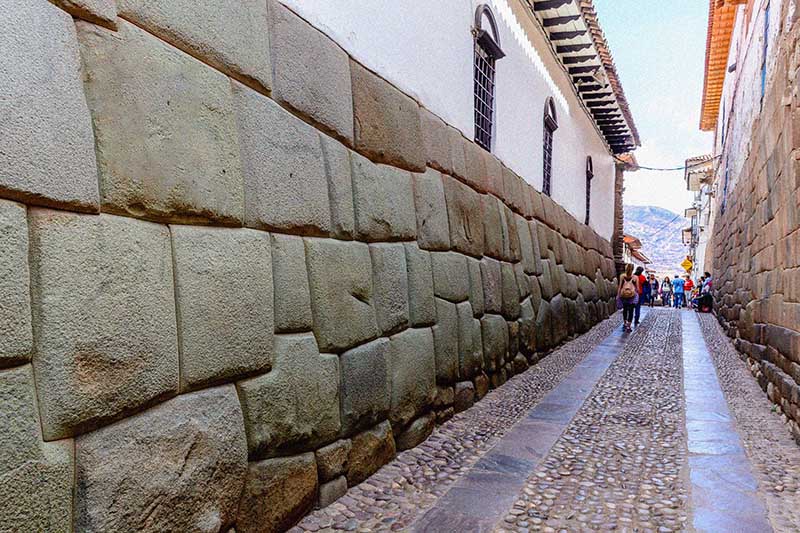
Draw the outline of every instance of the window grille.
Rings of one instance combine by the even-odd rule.
[[[586,170],[586,197],[585,220],[584,224],[589,225],[590,219],[591,191],[591,185],[593,177],[593,164],[591,156],[587,157]]]
[[[505,56],[499,45],[499,38],[496,23],[489,7],[484,4],[478,7],[476,12],[474,33],[475,38],[474,49],[474,108],[475,142],[488,151],[491,151],[494,126],[495,84],[495,62]],[[488,30],[484,29],[484,25],[488,26]]]
[[[554,133],[558,127],[557,119],[554,100],[550,97],[545,102],[544,121],[543,152],[543,183],[542,192],[549,196],[551,195],[552,181],[553,143]]]

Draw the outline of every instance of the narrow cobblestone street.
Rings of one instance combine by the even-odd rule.
[[[529,370],[488,395],[486,399],[438,428],[423,445],[408,451],[332,505],[305,518],[295,531],[567,531],[797,531],[800,526],[800,449],[793,441],[783,418],[774,411],[712,316],[657,308],[644,315],[641,325],[631,334],[623,334],[616,316],[559,349]]]

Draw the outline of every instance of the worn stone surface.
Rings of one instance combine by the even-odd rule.
[[[268,28],[267,6],[264,1],[246,0],[219,5],[213,2],[185,0],[172,0],[168,2],[152,2],[148,0],[116,0],[120,16],[134,22],[139,26],[195,57],[262,90],[269,90],[271,86],[270,44]]]
[[[423,143],[418,104],[412,99],[381,78],[351,59],[350,63],[355,127],[355,148],[375,161],[419,172],[424,171],[427,159]]]
[[[33,318],[37,331],[37,348],[33,357],[44,436],[49,440],[75,434],[130,413],[178,390],[178,347],[169,231],[166,226],[107,215],[82,215],[36,208],[30,210],[32,302]]]
[[[569,335],[569,325],[571,318],[568,309],[567,301],[569,301],[559,294],[554,297],[550,303],[550,307],[552,312],[552,326],[553,342],[557,344],[563,341]]]
[[[407,327],[409,323],[409,292],[408,273],[404,244],[373,244],[369,246],[372,264],[374,295],[374,302],[378,326],[385,336]]]
[[[234,387],[229,385],[180,396],[134,417],[80,437],[76,441],[76,529],[82,531],[192,531],[215,532],[233,523],[247,468],[247,451],[241,411]]]
[[[459,375],[461,379],[470,378],[479,372],[482,366],[482,358],[483,360],[481,329],[480,320],[474,318],[471,306],[468,302],[463,302],[457,305],[458,332],[459,344]]]
[[[485,397],[489,390],[490,385],[488,377],[484,373],[479,375],[475,376],[474,380],[475,392],[476,399],[479,400]]]
[[[324,131],[329,132],[351,144],[353,140],[353,104],[348,54],[332,40],[277,1],[269,0],[270,28],[269,37],[274,75],[273,82],[273,97],[319,125]]]
[[[181,390],[198,388],[214,383],[269,370],[272,364],[274,323],[272,271],[269,234],[246,229],[204,228],[189,226],[172,226],[170,230],[172,235],[181,362]]]
[[[486,312],[499,313],[503,310],[503,292],[501,263],[491,258],[486,257],[481,260],[482,283],[484,294],[484,307]]]
[[[349,435],[359,429],[370,426],[385,418],[390,409],[392,396],[389,372],[389,340],[384,337],[345,352],[340,358],[341,378],[341,410],[342,434]]]
[[[466,256],[456,252],[432,252],[431,256],[433,272],[434,290],[437,297],[446,299],[453,302],[460,302],[468,299],[470,294],[470,278]]]
[[[456,305],[440,298],[436,298],[436,306],[437,322],[432,329],[434,338],[436,375],[437,381],[441,383],[451,383],[457,379],[459,368],[459,344],[460,326],[459,317]]]
[[[442,207],[446,205],[442,175],[437,170],[428,169],[424,174],[413,174],[413,184],[417,224],[417,240],[420,247],[429,250],[447,250],[450,246],[450,236],[447,210]]]
[[[243,411],[250,457],[263,457],[297,449],[306,450],[333,440],[340,430],[339,389],[339,361],[336,355],[320,354],[314,337],[309,333],[277,335],[275,339],[275,365],[270,373],[239,382],[237,387]]]
[[[475,401],[475,387],[471,381],[466,381],[464,382],[460,382],[455,385],[454,408],[455,412],[458,413],[464,411],[473,405]]]
[[[489,183],[486,166],[486,151],[477,144],[468,139],[464,138],[462,139],[465,161],[465,173],[463,177],[471,187],[481,193],[489,192]]]
[[[504,318],[500,316],[487,314],[481,320],[481,327],[483,346],[484,367],[488,370],[493,372],[499,370],[504,365],[509,349],[509,334],[508,327]]]
[[[468,268],[470,281],[469,300],[472,306],[474,316],[478,318],[484,314],[485,310],[485,300],[482,277],[481,265],[481,261],[474,258],[468,258]]]
[[[241,149],[245,194],[245,223],[249,226],[264,229],[291,230],[314,235],[327,234],[331,231],[331,216],[327,175],[319,133],[311,126],[290,114],[270,99],[234,81],[233,90]]]
[[[418,445],[430,436],[434,428],[436,420],[434,413],[427,413],[414,420],[396,439],[396,446],[398,451],[408,450]]]
[[[391,337],[388,351],[389,373],[392,392],[391,409],[389,417],[394,426],[402,427],[433,402],[436,392],[436,373],[433,335],[429,327],[419,329],[409,329]]]
[[[515,319],[519,317],[520,309],[520,291],[517,282],[517,277],[512,264],[503,262],[501,266],[502,302],[502,307],[501,309],[503,316],[509,319]]]
[[[427,158],[428,165],[442,172],[449,173],[453,173],[453,164],[448,127],[439,117],[423,107],[420,107],[420,118],[422,138]]]
[[[337,141],[325,135],[320,135],[325,163],[325,168],[328,181],[328,190],[331,212],[331,224],[333,235],[341,239],[352,239],[355,232],[355,219],[351,170],[350,151],[343,145]]]
[[[30,277],[28,263],[29,242],[26,209],[24,205],[8,201],[0,200],[0,250],[4,250],[0,257],[0,368],[22,363],[30,360],[33,340],[32,335],[30,293]]]
[[[74,474],[73,453],[73,441],[67,439],[54,442],[42,442],[32,369],[27,365],[21,367],[0,371],[0,404],[4,413],[0,420],[0,514],[3,531],[70,531],[72,527],[72,495]]]
[[[97,142],[96,146],[104,211],[153,219],[187,222],[216,222],[224,224],[242,224],[244,204],[244,191],[230,82],[224,75],[189,57],[128,22],[120,21],[117,33],[82,21],[77,24],[85,74],[87,98],[91,109]]]
[[[104,26],[110,29],[117,29],[117,24],[116,19],[117,13],[117,9],[115,0],[52,0],[51,2],[60,7],[75,17]]]
[[[274,288],[274,306],[275,332],[294,332],[311,330],[313,323],[308,276],[306,265],[305,246],[301,238],[287,235],[271,234],[271,242],[272,276]]]
[[[436,323],[436,308],[434,292],[434,284],[431,257],[429,252],[422,250],[414,243],[406,243],[404,246],[408,276],[409,308],[411,325],[416,327],[432,325]]]
[[[345,476],[339,476],[331,481],[321,484],[320,485],[319,490],[318,507],[326,507],[334,502],[344,495],[347,491],[347,480]]]
[[[315,454],[319,477],[320,481],[330,481],[346,472],[348,458],[352,444],[349,439],[343,439],[318,449]]]
[[[347,477],[348,485],[352,486],[362,482],[394,457],[396,450],[391,426],[388,422],[384,422],[371,429],[358,434],[352,440],[352,445],[348,459]]]
[[[249,464],[246,484],[242,494],[236,521],[237,533],[279,533],[286,530],[296,523],[300,518],[313,508],[316,498],[318,482],[314,453],[306,453],[292,457],[270,459]]]
[[[356,233],[361,240],[372,241],[403,240],[413,239],[416,234],[416,218],[414,204],[413,189],[409,172],[387,165],[377,165],[357,153],[352,153],[351,158],[356,227]]]
[[[73,19],[66,13],[45,1],[9,0],[3,6],[5,14],[0,21],[0,48],[3,52],[0,62],[0,94],[4,95],[4,103],[0,110],[0,196],[36,204],[94,212],[99,210],[99,196],[93,131],[80,74],[81,63]]]
[[[377,336],[379,331],[375,315],[370,253],[367,244],[343,242],[326,239],[305,239],[315,336],[323,352],[338,352]]]
[[[448,176],[444,176],[443,179],[450,233],[451,246],[455,249],[469,255],[480,257],[484,251],[484,238],[483,217],[481,201],[481,196],[469,187]]]

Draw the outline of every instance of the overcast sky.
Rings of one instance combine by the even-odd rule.
[[[670,167],[682,165],[687,157],[711,153],[713,138],[711,133],[699,132],[699,122],[702,94],[708,10],[708,2],[704,0],[593,0],[612,52],[642,143],[636,154],[639,164],[654,167]],[[686,191],[682,172],[656,172],[642,170],[626,174],[625,205],[654,205],[679,213],[691,203],[691,194]]]

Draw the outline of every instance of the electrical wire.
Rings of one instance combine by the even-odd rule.
[[[701,162],[697,164],[688,166],[685,164],[681,166],[664,168],[644,166],[636,164],[636,169],[655,171],[662,171],[666,172],[673,171],[685,171],[689,169],[697,168],[701,167],[705,165],[709,162],[713,161],[719,158],[719,155],[711,158],[710,160]],[[615,159],[619,162],[628,164],[631,163],[620,158],[615,156]]]

